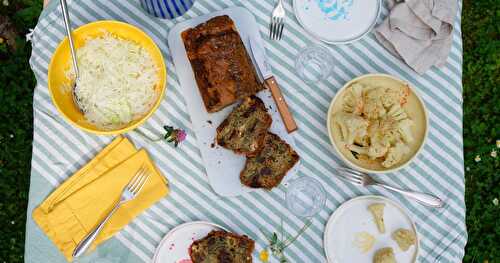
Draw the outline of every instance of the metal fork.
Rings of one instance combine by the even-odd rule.
[[[354,170],[346,168],[334,168],[338,171],[335,175],[341,179],[358,185],[367,186],[379,186],[387,189],[401,194],[411,198],[417,201],[422,204],[427,206],[439,208],[444,206],[444,202],[439,198],[435,196],[428,194],[416,192],[405,190],[384,184],[377,181],[367,174]]]
[[[84,254],[96,238],[106,223],[108,221],[121,205],[137,197],[140,192],[146,183],[149,176],[149,172],[147,168],[143,166],[135,175],[124,188],[121,194],[120,200],[116,204],[103,221],[98,224],[93,231],[88,234],[76,247],[72,255],[75,258],[77,258]]]
[[[272,15],[270,25],[270,38],[276,40],[281,40],[283,32],[284,26],[284,21],[286,13],[284,7],[283,0],[278,0],[278,2],[272,13]]]

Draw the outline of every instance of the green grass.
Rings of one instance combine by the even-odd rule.
[[[492,204],[495,198],[500,199],[500,157],[496,158],[489,156],[493,149],[500,153],[500,149],[496,149],[496,140],[500,140],[500,7],[500,2],[496,0],[466,0],[464,3],[463,20],[464,52],[463,78],[464,90],[464,140],[466,175],[466,189],[467,223],[469,238],[464,262],[500,262],[500,206]],[[474,160],[478,154],[481,158],[480,163]]]
[[[500,205],[495,206],[493,200],[500,199],[500,157],[495,158],[490,156],[492,150],[496,149],[496,140],[500,140],[500,29],[500,2],[496,0],[464,0],[463,23],[464,49],[464,142],[465,152],[467,223],[469,238],[464,262],[500,262],[500,219]],[[17,32],[15,51],[4,42],[0,44],[0,111],[1,115],[0,128],[0,200],[0,263],[5,262],[11,263],[23,262],[25,221],[29,185],[32,131],[32,96],[35,85],[35,80],[28,64],[31,49],[30,45],[25,43],[24,35],[35,25],[42,7],[42,0],[10,0],[9,6],[4,6],[1,0],[0,5],[0,16],[9,17]],[[482,158],[478,163],[474,159],[478,154]]]
[[[16,51],[6,45],[7,39],[2,35],[3,42],[0,46],[0,176],[0,226],[0,262],[14,263],[23,262],[26,213],[29,186],[31,155],[32,127],[32,103],[33,91],[36,82],[28,64],[31,51],[31,45],[25,42],[25,35],[29,28],[33,28],[37,20],[42,7],[41,1],[29,0],[10,0],[9,6],[5,6],[1,0],[0,5],[0,16],[9,17],[19,35],[12,41],[15,41]]]

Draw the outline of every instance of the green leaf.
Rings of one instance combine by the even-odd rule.
[[[271,239],[271,246],[275,246],[273,245],[277,244],[278,240],[278,235],[274,232]]]

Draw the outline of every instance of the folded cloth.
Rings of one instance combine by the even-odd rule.
[[[139,195],[134,199],[122,205],[110,219],[96,239],[91,249],[95,248],[98,244],[110,238],[143,211],[152,205],[168,193],[168,184],[164,176],[156,169],[145,150],[137,150],[127,138],[118,137],[102,150],[96,157],[67,180],[52,193],[34,210],[32,215],[34,220],[64,255],[68,261],[72,260],[72,253],[76,246],[109,212],[119,199],[122,191],[125,186],[142,166],[147,167],[151,174]]]
[[[402,59],[412,68],[418,73],[422,74],[432,66],[440,66],[444,65],[451,49],[452,40],[453,24],[458,6],[457,0],[405,0],[405,2],[395,3],[394,0],[388,0],[389,3],[390,13],[380,26],[375,29],[375,35],[379,42],[392,53]]]

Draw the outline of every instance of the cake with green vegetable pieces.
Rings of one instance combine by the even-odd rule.
[[[288,172],[299,160],[299,155],[284,141],[278,136],[270,132],[268,132],[265,137],[263,149],[255,156],[247,158],[247,160],[244,168],[240,174],[240,181],[245,185],[252,188],[264,188],[269,190],[279,185]]]
[[[192,263],[251,263],[253,260],[252,255],[255,245],[254,241],[246,236],[242,236],[223,231],[212,231],[205,237],[199,240],[197,240],[190,246],[189,253]]]
[[[247,156],[255,156],[262,148],[267,131],[271,125],[272,119],[261,99],[255,96],[251,96],[244,99],[242,103],[232,111],[226,119],[221,123],[217,129],[217,133],[216,138],[217,144],[225,148],[233,151],[239,154],[244,154]]]

